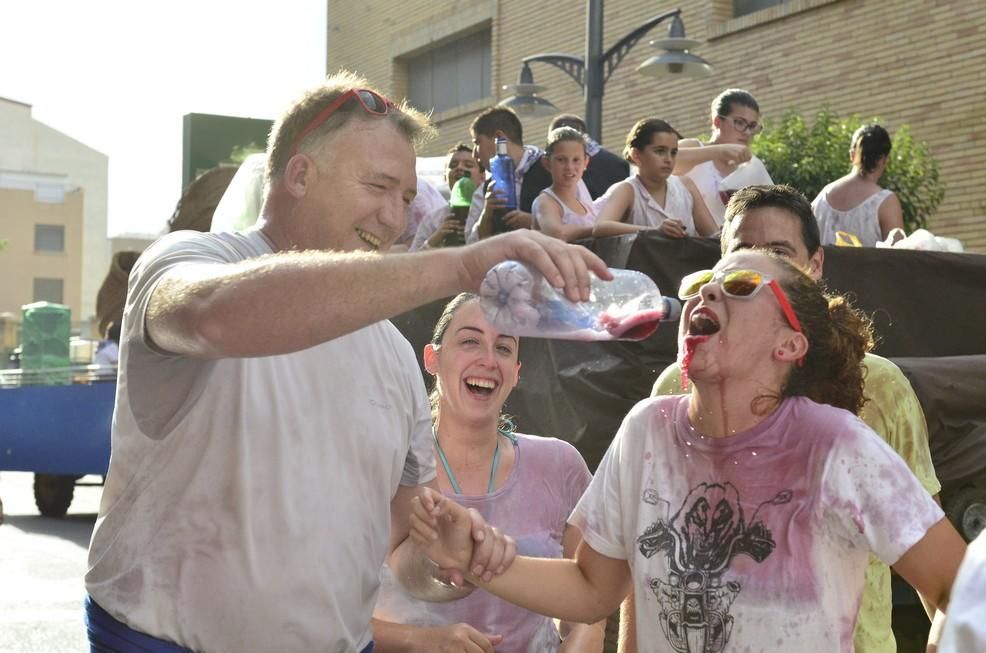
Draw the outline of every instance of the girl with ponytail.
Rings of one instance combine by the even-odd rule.
[[[893,229],[901,229],[895,240],[903,237],[903,207],[893,191],[880,187],[879,182],[888,163],[892,145],[890,136],[884,128],[876,123],[861,126],[853,135],[849,153],[852,169],[847,175],[831,183],[821,191],[811,204],[819,223],[822,245],[835,244],[839,231],[857,238],[861,246],[872,247],[879,241],[885,241]]]

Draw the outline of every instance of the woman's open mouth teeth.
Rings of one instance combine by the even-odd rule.
[[[470,377],[465,379],[465,383],[470,392],[483,395],[489,395],[496,389],[497,383],[490,379],[475,377]]]
[[[688,329],[688,335],[711,335],[719,331],[720,325],[712,315],[706,312],[696,312],[691,315],[689,322]]]
[[[357,228],[356,231],[359,238],[369,245],[375,250],[379,248],[382,242],[379,238],[370,233]]]

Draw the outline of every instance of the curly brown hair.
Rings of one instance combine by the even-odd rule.
[[[844,296],[829,293],[823,284],[813,279],[784,258],[769,252],[763,252],[781,267],[784,273],[778,281],[786,293],[809,344],[808,350],[801,365],[794,366],[781,390],[781,397],[804,396],[817,402],[845,409],[857,415],[865,402],[863,357],[874,345],[872,322],[863,312],[853,307]]]

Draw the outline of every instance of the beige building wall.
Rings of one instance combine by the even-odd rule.
[[[732,18],[732,0],[694,0],[683,3],[610,0],[605,4],[604,50],[646,19],[680,6],[688,37],[703,41],[694,52],[713,64],[714,74],[702,79],[654,79],[637,74],[635,67],[657,52],[645,41],[666,35],[664,22],[633,49],[605,85],[602,144],[618,152],[628,130],[639,117],[665,117],[688,137],[709,133],[709,103],[717,93],[727,87],[744,87],[756,95],[767,120],[793,107],[808,115],[826,106],[842,115],[879,116],[892,133],[900,124],[909,124],[915,140],[927,142],[940,163],[947,194],[929,228],[937,234],[961,238],[969,251],[986,252],[986,4],[978,0],[795,0],[739,18]],[[406,57],[488,24],[492,30],[492,84],[489,101],[434,115],[441,136],[421,153],[439,155],[452,143],[468,138],[468,124],[477,110],[510,95],[500,87],[516,83],[522,57],[545,52],[585,55],[586,1],[538,3],[527,0],[368,0],[358,3],[329,0],[327,69],[354,68],[396,97],[406,93]],[[544,64],[532,64],[536,82],[548,86],[543,95],[565,112],[585,113],[579,86],[561,71]],[[525,141],[542,145],[549,118],[524,119]]]
[[[83,192],[78,189],[67,192],[62,202],[39,202],[34,191],[0,188],[0,209],[2,236],[7,242],[0,256],[0,313],[9,312],[19,319],[22,305],[34,302],[34,279],[62,279],[63,303],[71,308],[73,323],[78,324],[82,309],[81,274],[82,262]],[[35,249],[35,225],[63,226],[65,249],[61,252],[39,251]]]
[[[32,106],[0,97],[0,177],[18,180],[15,186],[24,186],[24,180],[34,178],[39,179],[50,178],[68,189],[81,189],[74,200],[80,203],[81,215],[73,229],[72,236],[66,230],[66,250],[78,250],[80,256],[72,285],[66,281],[65,289],[66,297],[74,296],[73,322],[86,331],[95,314],[96,295],[110,261],[109,241],[107,237],[107,196],[108,160],[107,156],[34,119],[31,114]],[[8,209],[0,203],[0,238],[11,238],[3,233],[6,228]],[[37,211],[55,210],[46,204],[42,208],[38,202]],[[66,193],[66,203],[71,193]],[[69,286],[74,289],[70,295]]]

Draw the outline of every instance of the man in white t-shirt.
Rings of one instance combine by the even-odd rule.
[[[88,556],[86,622],[92,650],[354,652],[372,649],[370,620],[385,557],[401,579],[421,588],[434,573],[408,538],[410,501],[425,486],[435,486],[430,411],[414,352],[387,318],[464,290],[476,290],[489,267],[505,259],[521,259],[537,267],[572,299],[588,299],[590,270],[608,278],[604,264],[586,250],[523,230],[473,246],[411,255],[380,256],[404,230],[407,206],[416,192],[414,143],[432,130],[424,116],[404,105],[396,106],[354,75],[343,72],[326,80],[291,106],[273,128],[268,150],[264,206],[257,227],[238,233],[173,232],[152,245],[133,268],[124,314],[110,467]],[[475,516],[471,516],[472,572],[499,573],[513,558],[514,544]],[[435,582],[428,591],[441,594],[446,586]]]

